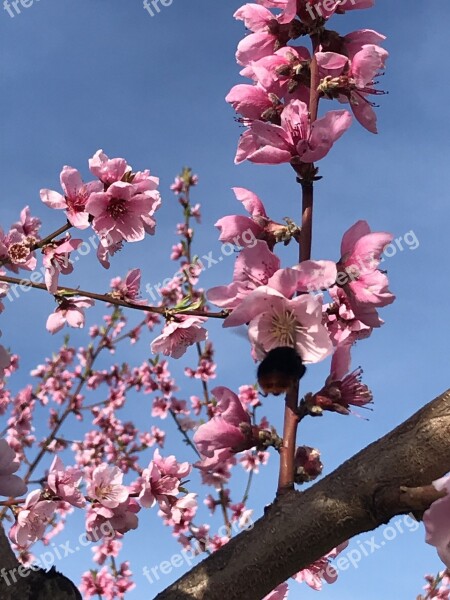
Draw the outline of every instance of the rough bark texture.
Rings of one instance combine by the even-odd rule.
[[[81,594],[73,583],[54,569],[47,572],[40,569],[36,571],[25,571],[16,558],[2,527],[0,525],[0,567],[1,571],[0,582],[0,600],[82,600]],[[28,572],[27,576],[23,575]]]
[[[360,533],[371,530],[389,521],[393,516],[411,511],[402,498],[404,487],[413,488],[426,485],[450,471],[450,390],[429,404],[400,426],[356,455],[331,474],[303,493],[294,492],[284,495],[266,510],[265,514],[250,531],[243,532],[156,597],[158,600],[260,600],[278,585],[325,554],[336,546]]]
[[[166,590],[157,596],[156,600],[260,600],[278,585],[325,554],[336,546],[362,532],[369,531],[390,520],[393,516],[409,512],[412,507],[423,508],[424,491],[410,493],[404,488],[416,488],[429,485],[432,481],[450,471],[450,390],[429,404],[400,426],[350,459],[334,472],[306,491],[285,494],[266,510],[265,514],[250,531],[243,532],[224,547],[197,566]],[[48,573],[40,571],[30,573],[28,577],[17,577],[17,582],[10,586],[0,576],[0,600],[80,600],[81,596],[73,583],[53,570]],[[9,571],[19,566],[3,531],[0,526],[0,568]]]

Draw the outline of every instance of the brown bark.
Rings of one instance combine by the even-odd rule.
[[[407,513],[411,510],[411,498],[404,489],[425,486],[450,471],[450,389],[397,428],[353,457],[331,474],[303,493],[292,491],[281,497],[267,509],[265,514],[250,531],[243,532],[218,551],[198,565],[163,592],[158,595],[155,600],[248,600],[260,600],[278,585],[343,542],[363,532],[372,530],[388,521],[395,515]]]
[[[278,585],[325,554],[336,546],[360,533],[374,529],[397,515],[407,513],[414,509],[423,511],[428,503],[439,497],[428,486],[435,479],[450,471],[450,389],[397,428],[353,457],[334,472],[303,493],[288,492],[271,505],[252,530],[242,533],[185,575],[154,600],[260,600]],[[82,598],[74,584],[53,569],[49,574],[40,570],[25,577],[16,576],[17,582],[7,586],[4,577],[0,576],[0,600],[78,600]],[[2,529],[0,527],[0,567],[8,573],[19,566]]]
[[[72,582],[53,568],[47,573],[41,569],[36,571],[26,570],[17,560],[2,527],[0,525],[0,600],[82,600],[81,594]]]

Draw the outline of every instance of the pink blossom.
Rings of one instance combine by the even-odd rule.
[[[108,600],[112,600],[115,596],[114,588],[115,580],[113,576],[108,571],[107,567],[103,567],[99,572],[92,571],[88,571],[83,574],[79,589],[83,593],[83,597],[87,600],[94,597],[99,598],[105,597]]]
[[[102,506],[110,509],[114,509],[127,500],[129,495],[127,487],[122,484],[123,478],[123,472],[117,467],[110,466],[104,463],[94,469],[87,485],[87,495],[93,499],[98,501]]]
[[[279,99],[268,93],[261,85],[239,84],[233,87],[225,98],[227,102],[231,104],[236,112],[242,115],[245,119],[258,120],[265,120],[264,117],[270,115],[275,112],[280,105]]]
[[[294,575],[293,579],[300,583],[304,581],[312,588],[319,591],[322,589],[322,580],[326,581],[329,585],[337,581],[338,573],[331,564],[331,561],[348,546],[348,542],[345,542],[325,555],[325,556],[315,562],[307,568]]]
[[[259,287],[267,284],[271,276],[279,269],[280,263],[279,258],[270,251],[266,243],[262,241],[258,241],[253,248],[246,248],[240,252],[235,264],[233,276],[233,282],[227,285],[215,287],[208,290],[207,295],[208,300],[219,307],[232,309],[237,307],[247,295]]]
[[[439,557],[446,566],[450,569],[450,473],[432,483],[434,488],[439,491],[446,492],[446,495],[432,503],[429,509],[424,513],[423,520],[425,526],[427,543],[436,547]]]
[[[214,451],[227,449],[235,453],[254,446],[258,443],[257,431],[253,431],[250,416],[244,408],[238,396],[226,387],[218,387],[211,390],[214,396],[218,401],[218,413],[209,421],[199,427],[193,438],[201,455],[208,458],[214,457]]]
[[[150,508],[157,503],[168,502],[167,497],[170,496],[176,497],[179,493],[180,481],[178,477],[171,475],[163,474],[156,463],[152,461],[142,474],[142,487],[139,494],[140,501],[143,507]]]
[[[5,439],[0,439],[0,495],[8,497],[16,497],[25,494],[27,490],[27,486],[19,476],[13,474],[20,468],[20,463],[16,459],[16,455]]]
[[[146,193],[136,193],[136,187],[132,184],[125,182],[119,181],[111,184],[106,192],[98,192],[91,195],[86,205],[87,211],[94,217],[92,225],[95,231],[103,237],[108,234],[110,238],[110,243],[117,244],[124,240],[130,242],[136,242],[144,239],[148,223],[144,222],[144,218],[148,217],[152,211],[154,202]]]
[[[75,328],[80,328],[84,327],[85,321],[84,309],[94,306],[94,301],[87,298],[80,297],[73,299],[63,299],[59,301],[59,305],[55,312],[50,315],[47,320],[47,329],[50,333],[55,334],[63,328],[65,324]]]
[[[35,270],[37,262],[34,252],[31,247],[35,240],[26,236],[13,227],[6,236],[0,227],[0,262],[4,263],[4,266],[11,271],[18,273],[20,269],[31,271]]]
[[[102,182],[108,185],[122,180],[125,175],[131,172],[131,167],[127,165],[126,159],[118,158],[110,159],[100,148],[89,161],[89,170]]]
[[[246,65],[263,57],[274,53],[278,45],[285,45],[290,38],[288,25],[284,26],[269,10],[255,4],[248,3],[237,10],[233,16],[238,20],[243,20],[246,28],[251,30],[251,34],[247,36],[239,43],[236,55],[237,62],[242,65]]]
[[[62,500],[78,508],[84,507],[86,503],[84,496],[79,490],[79,486],[82,480],[82,474],[80,470],[73,468],[65,468],[60,458],[56,455],[51,465],[47,479],[48,488],[57,496]]]
[[[70,259],[70,253],[78,248],[84,242],[80,239],[74,239],[73,241],[68,233],[66,238],[61,240],[52,242],[44,246],[42,250],[44,255],[43,262],[46,269],[45,274],[45,283],[50,293],[54,294],[57,292],[59,273],[66,275],[73,272],[73,265]]]
[[[41,500],[41,490],[35,490],[28,495],[24,504],[19,511],[16,522],[9,532],[9,536],[12,541],[19,546],[24,547],[38,540],[42,539],[47,526],[55,516],[56,503],[48,500]]]
[[[20,213],[20,221],[12,225],[12,229],[16,229],[19,233],[28,238],[35,240],[39,239],[39,230],[41,226],[41,220],[37,217],[32,217],[30,214],[30,210],[27,205]]]
[[[129,271],[124,281],[119,278],[111,282],[111,287],[113,287],[113,291],[111,295],[115,298],[132,304],[141,305],[146,305],[148,301],[141,299],[139,301],[141,280],[141,269],[134,269]]]
[[[154,235],[156,224],[154,217],[155,212],[160,208],[162,202],[160,194],[158,190],[159,182],[159,177],[151,176],[149,169],[130,174],[130,179],[137,193],[142,194],[150,201],[150,208],[149,212],[141,216],[145,231],[148,235]]]
[[[168,457],[164,458],[160,455],[159,449],[156,449],[153,458],[153,462],[158,468],[162,474],[175,477],[181,480],[187,477],[191,471],[191,466],[188,462],[178,463],[175,456],[172,455]]]
[[[308,294],[300,295],[290,300],[277,289],[267,286],[262,286],[249,294],[224,322],[224,327],[232,327],[249,323],[249,336],[256,358],[261,361],[269,351],[278,347],[294,347],[304,362],[317,362],[323,359],[331,353],[332,345],[326,329],[322,324],[322,307],[320,301]],[[284,284],[278,288],[291,292],[288,285]]]
[[[311,124],[307,105],[299,100],[294,100],[286,106],[281,114],[281,125],[276,125],[258,120],[252,122],[249,128],[241,137],[239,143],[235,161],[238,164],[246,160],[260,164],[276,164],[293,162],[311,163],[320,160],[326,156],[335,142],[341,137],[350,126],[352,118],[348,111],[330,111],[323,117],[318,119]]]
[[[98,565],[103,565],[109,556],[117,558],[122,547],[122,543],[110,537],[102,541],[101,545],[92,547],[92,551],[94,554],[93,559]]]
[[[309,83],[307,66],[312,59],[309,50],[302,46],[289,46],[281,48],[271,55],[251,63],[241,71],[241,75],[253,79],[256,84],[255,86],[241,85],[232,89],[226,99],[245,119],[259,119],[275,123],[279,123],[279,117],[284,107],[280,99],[285,99],[286,103],[296,99],[309,103]],[[252,110],[248,102],[253,99],[258,110]],[[247,101],[244,95],[247,94]]]
[[[251,218],[245,216],[239,215],[226,216],[218,220],[215,225],[220,231],[219,241],[228,242],[240,246],[244,244],[244,249],[254,249],[257,239],[266,241],[269,248],[271,251],[277,242],[288,242],[295,232],[288,224],[284,225],[271,220],[267,215],[263,204],[259,197],[248,189],[235,187],[233,190],[238,201],[240,201],[249,214]],[[251,240],[248,239],[250,233]]]
[[[365,313],[368,307],[372,309],[371,316],[374,307],[381,307],[390,304],[395,300],[395,296],[388,290],[388,279],[385,273],[378,269],[384,249],[393,239],[392,233],[372,233],[367,221],[358,221],[344,234],[341,245],[341,258],[337,265],[338,269],[337,283],[345,291],[356,318],[372,327],[373,320],[367,318]]]
[[[180,316],[168,321],[164,327],[161,335],[154,340],[151,345],[152,352],[156,354],[161,352],[166,356],[171,356],[174,358],[180,358],[186,351],[188,347],[196,343],[207,339],[207,331],[201,325],[206,319],[202,317]]]
[[[85,229],[89,227],[89,214],[86,208],[87,202],[93,192],[100,192],[103,188],[102,183],[98,181],[83,183],[80,173],[75,169],[68,166],[64,166],[60,175],[60,180],[64,195],[48,189],[41,189],[40,194],[42,202],[52,209],[64,209],[68,221],[75,227],[81,229]]]
[[[374,79],[384,67],[389,53],[379,46],[372,44],[366,44],[350,59],[343,55],[332,52],[318,52],[316,55],[321,74],[323,78],[318,89],[327,97],[340,99],[342,101],[348,101],[357,120],[372,133],[377,133],[376,118],[372,103],[368,99],[368,95],[375,95],[384,93],[375,89]]]
[[[134,498],[126,498],[128,499],[114,508],[108,508],[101,504],[95,504],[89,510],[86,520],[86,529],[88,538],[94,541],[98,541],[100,533],[105,538],[113,536],[115,532],[122,534],[122,535],[131,530],[135,530],[138,526],[138,520],[137,513],[142,509]]]
[[[259,473],[259,467],[262,465],[266,465],[269,459],[269,453],[265,451],[245,451],[239,459],[239,461],[244,469],[248,472]]]

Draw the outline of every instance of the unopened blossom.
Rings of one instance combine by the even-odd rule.
[[[16,497],[25,494],[27,490],[27,486],[21,478],[13,474],[19,469],[20,464],[16,459],[16,455],[5,439],[0,439],[0,495],[8,497]]]
[[[70,253],[76,250],[84,242],[80,239],[72,239],[69,234],[63,239],[58,241],[54,241],[44,246],[42,250],[43,256],[43,262],[45,269],[45,283],[50,293],[55,294],[57,291],[59,275],[61,273],[65,275],[69,274],[73,272],[73,264],[70,259]]]
[[[311,124],[307,104],[299,100],[292,100],[281,113],[281,124],[277,125],[259,120],[253,121],[240,139],[235,159],[236,165],[246,160],[259,164],[304,163],[313,163],[325,157],[331,149],[333,145],[345,132],[351,125],[352,117],[347,110],[331,111]]]
[[[94,469],[87,485],[87,495],[91,498],[98,501],[102,506],[111,509],[115,508],[127,500],[129,493],[127,487],[122,484],[123,478],[123,472],[117,467],[108,465],[104,463]]]
[[[52,209],[63,209],[68,220],[73,226],[81,229],[85,229],[89,227],[89,213],[86,209],[86,204],[93,192],[99,192],[103,190],[103,184],[99,181],[93,181],[88,183],[84,183],[78,170],[68,166],[64,166],[60,175],[60,181],[64,194],[59,193],[48,189],[41,189],[40,194],[42,202]]]
[[[320,453],[317,449],[307,446],[301,446],[296,449],[295,458],[295,482],[298,484],[309,482],[317,478],[322,472],[323,468],[323,464],[320,458]]]
[[[423,520],[425,527],[427,543],[436,547],[439,557],[449,570],[450,567],[450,473],[432,483],[435,489],[447,493],[444,497],[439,499],[432,503],[429,509],[424,513]]]
[[[78,508],[83,508],[87,502],[79,489],[82,479],[82,473],[79,469],[73,468],[66,468],[59,457],[55,456],[50,467],[47,479],[47,486],[52,492],[62,500]]]
[[[213,458],[215,451],[227,450],[234,453],[250,448],[258,444],[258,431],[253,430],[249,413],[245,410],[237,395],[224,386],[212,389],[212,393],[218,401],[218,413],[209,421],[199,427],[193,438],[201,455],[208,458]]]
[[[53,334],[55,334],[63,328],[65,324],[75,328],[80,328],[84,327],[85,321],[84,309],[94,306],[94,301],[87,298],[79,297],[77,298],[67,298],[60,300],[58,308],[48,317],[46,326],[48,331]]]
[[[48,500],[41,500],[41,490],[35,490],[28,495],[25,502],[21,507],[18,513],[16,522],[11,529],[9,533],[10,539],[19,546],[24,547],[29,545],[43,538],[47,526],[55,516],[56,503]]]
[[[155,339],[151,345],[152,352],[156,354],[159,353],[176,358],[180,358],[186,351],[188,347],[198,342],[207,340],[207,330],[200,326],[207,320],[203,317],[183,316],[178,316],[167,322],[163,329],[162,334]]]
[[[288,583],[284,583],[276,587],[270,594],[269,594],[262,599],[264,600],[287,600],[288,596]]]

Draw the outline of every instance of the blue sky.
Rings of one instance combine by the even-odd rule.
[[[240,130],[223,98],[239,78],[234,51],[245,30],[231,18],[240,1],[175,0],[152,19],[143,9],[141,0],[37,0],[13,18],[0,9],[1,138],[0,225],[7,229],[26,203],[45,221],[45,232],[61,225],[61,215],[40,204],[39,188],[58,189],[59,171],[65,163],[81,169],[87,178],[87,159],[100,147],[111,156],[124,156],[136,169],[147,168],[160,177],[164,203],[158,214],[157,236],[141,244],[127,246],[115,259],[108,273],[93,260],[80,261],[73,284],[96,291],[106,291],[110,278],[139,266],[145,282],[160,282],[175,271],[168,257],[173,242],[178,206],[168,187],[182,165],[191,165],[201,178],[194,200],[203,206],[203,224],[195,239],[197,254],[219,253],[215,220],[239,210],[230,187],[248,187],[260,195],[274,220],[299,216],[299,191],[289,167],[234,166],[233,159]],[[450,84],[444,68],[450,57],[448,41],[449,3],[445,0],[415,3],[379,1],[374,9],[335,18],[333,27],[344,33],[360,28],[373,28],[387,35],[388,68],[379,85],[390,93],[380,99],[378,136],[373,136],[355,124],[320,165],[323,178],[317,186],[313,258],[338,259],[341,234],[358,219],[366,219],[374,230],[392,232],[396,238],[413,231],[420,243],[414,251],[407,248],[385,262],[397,302],[382,312],[386,325],[354,350],[354,365],[361,364],[376,401],[369,421],[332,415],[305,423],[300,432],[301,442],[321,448],[326,473],[415,412],[421,406],[447,388],[449,318],[443,301],[450,293],[448,270],[448,187],[443,180],[448,169],[449,126],[442,100],[449,97]],[[323,590],[321,598],[414,599],[422,587],[422,574],[441,568],[432,548],[425,547],[422,526],[415,532],[407,530],[342,575],[337,583]],[[13,382],[17,388],[29,381],[28,372],[61,342],[45,332],[45,321],[54,304],[45,294],[32,292],[7,307],[0,320],[4,343],[22,356],[22,369]],[[141,530],[128,536],[124,556],[131,560],[138,587],[129,597],[135,600],[148,600],[182,573],[182,568],[150,587],[142,575],[143,566],[154,566],[178,551],[178,546],[153,513],[141,514]],[[234,388],[254,381],[254,368],[245,342],[214,325],[211,330],[220,364],[216,383]],[[255,482],[250,503],[258,517],[274,495],[276,476],[275,456]],[[89,550],[60,562],[57,567],[76,581],[88,566]],[[230,281],[233,261],[229,259],[204,274],[204,288]],[[128,408],[130,417],[152,423],[148,398],[133,397]],[[309,369],[304,385],[313,390],[320,388],[329,368],[328,362]],[[123,350],[123,357],[139,363],[148,356],[149,337],[136,348]],[[263,411],[276,424],[281,424],[281,405],[269,398]],[[61,542],[76,539],[83,529],[78,519],[61,535]],[[312,598],[315,593],[293,582],[289,599]],[[186,460],[193,458],[175,438],[165,449]],[[294,262],[295,248],[282,249],[284,265]],[[177,373],[195,360],[192,353],[172,369]],[[236,497],[244,489],[245,479],[238,473]],[[90,325],[102,314],[96,308],[88,314]],[[86,334],[77,332],[72,337],[75,344],[82,344]],[[186,386],[178,396],[195,393],[194,386]],[[382,528],[373,534],[384,541]],[[372,537],[368,534],[358,537],[361,542]]]

